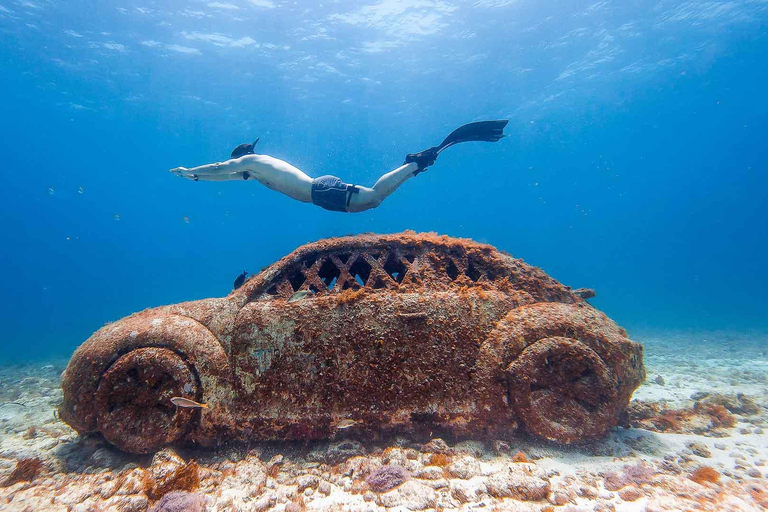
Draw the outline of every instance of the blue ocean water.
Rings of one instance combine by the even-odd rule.
[[[598,290],[592,303],[629,329],[767,329],[768,250],[768,4],[764,1],[681,1],[385,0],[317,2],[270,0],[95,2],[79,0],[0,0],[0,205],[2,285],[0,291],[3,361],[65,356],[104,323],[150,306],[227,294],[240,271],[255,272],[303,243],[330,236],[362,232],[433,231],[490,243],[540,267],[565,284]],[[286,160],[313,176],[333,173],[351,182],[371,185],[382,174],[402,164],[404,155],[437,144],[452,128],[473,120],[508,118],[507,138],[495,144],[464,144],[447,150],[430,170],[409,181],[378,208],[359,214],[333,213],[288,199],[253,182],[195,183],[174,177],[167,170],[225,160],[234,146],[261,137],[257,151]]]

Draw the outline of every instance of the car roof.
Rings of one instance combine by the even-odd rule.
[[[455,287],[478,286],[509,291],[521,283],[525,287],[552,296],[551,300],[574,302],[569,289],[545,274],[544,272],[490,246],[467,239],[461,239],[429,233],[407,232],[383,235],[368,234],[325,239],[304,245],[266,268],[247,282],[238,292],[246,295],[248,301],[256,300],[289,299],[295,292],[306,290],[317,294],[338,293],[348,290],[391,291],[443,290]]]

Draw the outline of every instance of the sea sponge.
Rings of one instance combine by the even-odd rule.
[[[201,494],[182,491],[173,491],[164,495],[148,512],[205,512],[205,499]]]
[[[374,492],[381,493],[392,489],[402,484],[409,478],[410,474],[403,468],[399,466],[389,465],[382,465],[373,471],[366,480],[367,483]]]
[[[716,483],[719,481],[720,475],[718,471],[711,467],[707,466],[702,466],[693,472],[689,478],[695,482],[702,484],[705,482]]]

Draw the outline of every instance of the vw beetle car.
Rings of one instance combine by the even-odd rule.
[[[380,436],[391,434],[428,435],[432,433],[493,439],[511,436],[520,430],[562,443],[599,437],[616,424],[631,395],[645,377],[641,345],[628,339],[624,330],[546,273],[490,246],[463,239],[409,232],[391,235],[362,235],[323,240],[303,246],[271,265],[224,298],[213,298],[148,309],[102,327],[77,349],[62,377],[64,396],[60,416],[80,433],[100,432],[110,443],[127,452],[148,453],[170,443],[213,444],[228,440],[279,440],[331,438],[342,420],[352,420],[351,436]],[[176,407],[169,401],[175,395],[208,404],[205,410]],[[288,300],[301,290],[311,290],[302,300]]]

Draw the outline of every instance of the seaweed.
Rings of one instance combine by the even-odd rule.
[[[16,483],[24,481],[32,481],[37,475],[42,467],[42,461],[36,457],[20,459],[17,463],[16,466],[12,472],[0,486],[7,487]]]
[[[726,428],[732,428],[735,424],[735,417],[723,405],[715,403],[710,403],[704,404],[701,402],[697,402],[694,406],[694,411],[709,416],[713,427],[717,428],[721,427]]]
[[[710,432],[735,427],[735,418],[727,408],[719,403],[696,401],[692,408],[674,409],[667,409],[658,403],[650,403],[638,401],[633,401],[629,410],[629,426],[643,428],[653,431],[681,433],[692,432],[706,434]]]
[[[160,481],[150,477],[145,481],[145,493],[152,499],[156,500],[173,491],[181,490],[184,491],[189,491],[199,488],[199,483],[198,464],[193,460],[174,470],[169,476]]]

